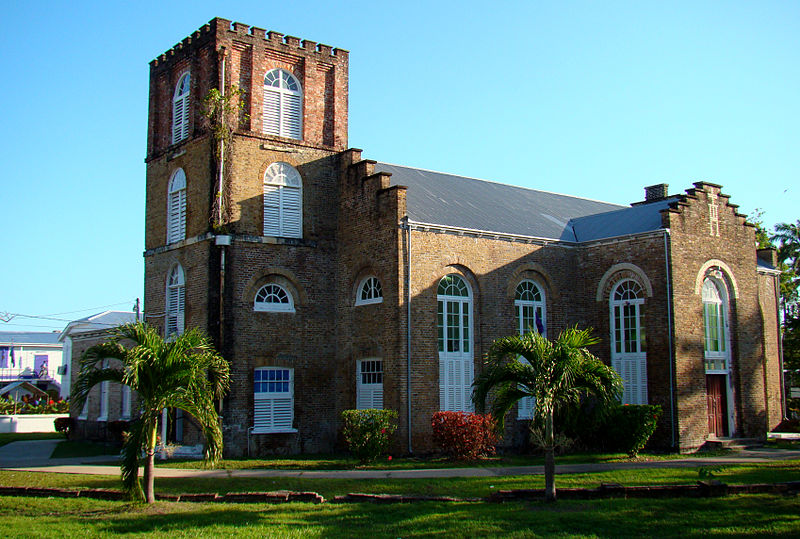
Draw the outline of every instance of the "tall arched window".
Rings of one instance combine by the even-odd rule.
[[[179,168],[173,174],[170,180],[169,185],[167,216],[167,243],[172,243],[185,239],[186,205],[186,177],[183,169]]]
[[[440,410],[459,411],[472,411],[471,390],[474,374],[474,368],[472,350],[472,302],[469,287],[461,276],[450,274],[442,278],[438,285],[437,296],[438,311],[437,318],[439,361],[440,399]]]
[[[264,177],[263,192],[264,214],[264,236],[272,236],[302,238],[302,180],[298,171],[288,163],[282,162],[277,162],[270,165],[266,170]]]
[[[264,84],[263,129],[264,134],[275,135],[295,139],[302,139],[302,109],[303,95],[300,83],[294,75],[282,69],[274,69],[266,73]]]
[[[728,368],[727,361],[727,316],[724,295],[714,280],[707,277],[704,281],[701,293],[703,308],[704,330],[704,354],[706,361],[706,370],[722,371],[727,372]]]
[[[735,424],[730,387],[730,347],[728,341],[729,330],[727,289],[720,275],[713,276],[713,274],[705,277],[701,292],[704,332],[704,368],[705,366],[709,433],[719,436],[730,436]]]
[[[645,337],[642,308],[644,301],[644,293],[640,285],[635,280],[627,279],[621,281],[612,289],[610,299],[611,335],[612,347],[612,366],[623,380],[624,385],[623,404],[647,404],[647,373]]]
[[[184,330],[185,294],[185,281],[184,272],[180,264],[176,264],[172,269],[167,279],[166,294],[166,317],[165,336],[168,337],[173,334],[178,335],[182,334]]]
[[[545,304],[545,298],[541,289],[533,280],[522,280],[515,290],[515,323],[520,336],[531,329],[546,337]],[[518,403],[518,419],[533,419],[535,401],[534,397],[523,397]],[[528,361],[521,357],[519,361]]]
[[[175,144],[187,138],[189,134],[189,121],[190,105],[189,101],[190,93],[190,75],[187,71],[180,79],[175,88],[172,104],[173,105],[172,124],[172,143]]]

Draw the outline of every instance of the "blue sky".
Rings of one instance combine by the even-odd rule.
[[[350,50],[350,146],[362,148],[367,158],[619,203],[641,200],[644,186],[668,182],[671,193],[682,192],[698,179],[721,184],[744,214],[761,207],[766,225],[800,219],[799,157],[800,79],[800,2],[523,2],[415,2],[261,2],[213,2],[8,2],[3,8],[4,30],[0,37],[5,79],[2,161],[4,263],[0,267],[0,313],[17,313],[0,331],[46,331],[62,329],[67,321],[110,308],[128,310],[143,293],[144,190],[149,61],[216,16]]]

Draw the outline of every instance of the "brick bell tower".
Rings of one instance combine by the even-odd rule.
[[[324,336],[335,333],[334,312],[325,312],[311,305],[335,305],[335,245],[340,152],[347,147],[348,95],[348,51],[223,19],[215,18],[150,63],[145,253],[145,320],[162,329],[165,336],[196,327],[208,332],[231,365],[233,384],[223,407],[226,455],[239,455],[259,447],[314,451],[335,437],[328,425],[335,424],[333,405],[327,408],[295,400],[293,415],[303,415],[302,426],[310,434],[301,441],[293,420],[276,436],[257,436],[261,412],[254,410],[254,371],[285,368],[296,386],[311,394],[325,390],[324,383],[334,376],[333,346]],[[225,117],[230,136],[214,136],[206,110],[215,89],[234,111]],[[258,308],[265,291],[284,290],[288,303],[275,310],[268,301]],[[177,441],[190,444],[199,439],[188,420]]]

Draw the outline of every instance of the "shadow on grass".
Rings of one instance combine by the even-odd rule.
[[[389,505],[362,504],[327,505],[293,504],[274,506],[249,504],[221,507],[208,504],[195,508],[180,504],[161,504],[129,514],[122,514],[98,524],[97,533],[147,533],[191,535],[286,536],[352,537],[364,534],[399,537],[420,536],[527,536],[572,535],[601,537],[638,536],[670,536],[697,537],[712,534],[746,536],[770,535],[791,536],[799,530],[795,500],[770,496],[747,496],[715,499],[630,500],[564,501],[553,504],[538,502],[500,504],[464,503],[424,503]]]

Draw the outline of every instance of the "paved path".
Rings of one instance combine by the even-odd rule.
[[[355,479],[483,477],[522,475],[540,475],[544,473],[543,466],[518,466],[510,467],[452,468],[400,470],[285,470],[263,469],[219,470],[156,468],[156,477],[196,477],[213,478],[246,477],[344,478]],[[107,464],[114,456],[103,456],[61,459],[50,459],[53,450],[60,440],[38,440],[32,441],[14,442],[0,448],[0,468],[19,471],[105,475],[119,475],[119,467]],[[556,466],[556,473],[582,473],[623,469],[696,467],[749,463],[760,463],[790,459],[800,459],[800,450],[756,449],[747,449],[722,457],[701,458],[689,456],[670,460],[582,464],[565,464]]]

